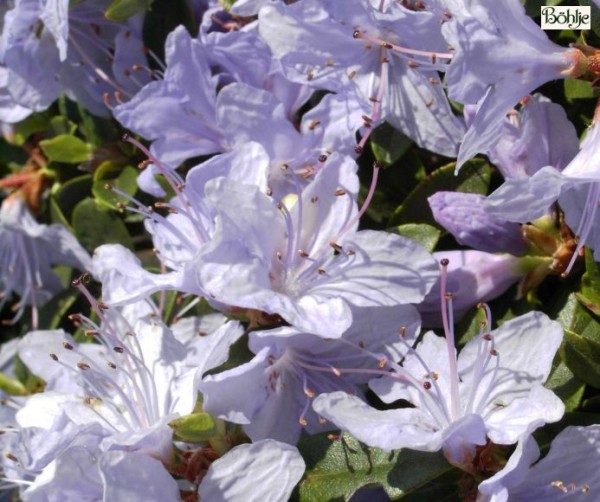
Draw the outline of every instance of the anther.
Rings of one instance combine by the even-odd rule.
[[[58,356],[56,354],[52,353],[49,354],[49,355],[52,360],[57,361],[58,361]]]
[[[16,463],[20,462],[19,461],[17,457],[12,454],[12,453],[9,452],[5,454],[6,458]]]
[[[328,422],[325,418],[321,417],[319,417],[318,420],[321,425],[324,425],[328,423]]]
[[[68,342],[64,341],[62,344],[65,349],[70,351],[74,349],[73,345]]]
[[[330,59],[325,61],[325,66],[330,67],[334,66],[334,61]]]
[[[94,329],[87,329],[89,330],[85,330],[84,333],[85,336],[95,336],[99,334],[99,331]]]
[[[276,257],[280,262],[282,259],[282,253],[279,251],[277,251],[276,253]]]
[[[426,390],[430,390],[432,386],[433,385],[429,382],[423,382],[423,388]]]
[[[307,426],[307,420],[303,417],[299,419],[299,421],[300,425],[305,426]]]
[[[300,249],[299,251],[298,249],[298,255],[301,257],[305,258],[309,257],[309,254],[304,251],[305,250]]]
[[[334,250],[334,254],[338,254],[344,249],[340,245],[333,241],[332,240],[329,244]]]
[[[353,33],[353,38],[359,38],[360,34],[360,31],[359,30],[355,30]]]
[[[127,142],[129,141],[131,137],[129,133],[124,133],[121,138],[123,142]]]
[[[343,189],[337,189],[334,194],[337,196],[341,196],[346,195],[347,192]]]
[[[341,439],[341,435],[331,433],[327,435],[327,439],[331,441],[338,441]]]
[[[308,126],[308,129],[312,131],[313,130],[321,123],[321,121],[315,119],[310,122]]]
[[[498,351],[495,349],[490,349],[490,352],[489,350],[490,355],[494,356],[498,356]]]
[[[308,81],[312,81],[314,78],[314,74],[313,72],[309,72],[307,75],[307,79]]]
[[[487,341],[492,341],[493,338],[491,334],[487,333],[483,335],[482,338]]]
[[[116,369],[117,367],[114,363],[110,362],[108,362],[108,366],[112,369]]]
[[[378,361],[378,364],[379,368],[384,369],[388,362],[388,359],[385,357],[384,357]]]
[[[348,78],[351,80],[355,77],[357,72],[355,70],[351,71],[348,75]]]
[[[318,200],[318,196],[315,196],[311,197],[310,201],[312,202],[310,203],[316,203]]]
[[[311,399],[315,397],[316,393],[313,390],[306,388],[304,391],[307,397],[311,398]]]
[[[359,154],[359,155],[363,153],[364,150],[362,146],[358,145],[356,145],[354,149],[355,153]]]
[[[89,370],[90,368],[90,367],[87,363],[83,362],[78,362],[76,366],[80,369],[83,370]]]
[[[119,346],[112,347],[114,351],[120,354],[124,353],[124,348]]]
[[[403,338],[405,337],[407,332],[407,328],[405,327],[400,327],[398,335]]]
[[[327,272],[323,269],[321,268],[318,268],[317,271],[318,274],[321,275],[325,275],[326,273]]]
[[[268,196],[272,196],[273,192],[271,188],[269,186],[266,191],[266,195]]]
[[[449,260],[445,258],[441,260],[440,259],[440,264],[445,267],[449,265]]]
[[[408,59],[407,64],[410,68],[416,68],[420,67],[420,64],[411,60],[409,60]]]
[[[318,157],[319,162],[324,163],[328,158],[328,156],[323,154]]]

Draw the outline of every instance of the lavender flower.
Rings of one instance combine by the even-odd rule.
[[[477,153],[487,151],[493,144],[507,112],[526,95],[545,82],[559,78],[576,77],[585,72],[587,61],[582,52],[575,48],[569,49],[558,46],[549,40],[537,24],[525,14],[524,8],[518,0],[511,0],[501,3],[490,0],[449,0],[447,4],[453,18],[442,26],[443,34],[455,50],[446,74],[450,98],[465,104],[478,104],[477,112],[462,142],[457,162],[457,168]]]
[[[38,307],[50,299],[52,295],[64,288],[59,278],[52,270],[52,266],[61,264],[84,270],[91,268],[91,259],[72,234],[60,224],[46,225],[37,223],[27,208],[24,201],[18,196],[12,196],[4,200],[0,209],[0,308],[7,302],[13,293],[19,294],[21,300],[11,308],[15,311],[14,323],[21,317],[27,304],[32,306],[32,325],[36,329]]]
[[[311,433],[332,429],[330,424],[324,423],[311,408],[312,399],[320,393],[343,389],[352,394],[363,396],[362,388],[375,373],[379,373],[382,361],[400,359],[413,342],[420,325],[419,317],[413,306],[353,309],[353,325],[338,339],[326,339],[289,327],[250,333],[249,347],[257,355],[249,362],[234,369],[204,378],[200,387],[204,397],[204,410],[232,422],[244,424],[244,430],[253,440],[272,438],[292,444],[297,442],[303,429]]]
[[[562,171],[558,171],[555,167],[547,166],[536,172],[532,177],[513,179],[506,182],[488,198],[486,210],[496,217],[522,222],[532,221],[544,215],[552,203],[558,200],[564,212],[567,224],[573,229],[578,241],[577,247],[570,262],[563,273],[569,273],[582,247],[586,245],[595,250],[595,259],[600,259],[600,230],[595,223],[600,195],[600,184],[596,168],[600,154],[600,108],[596,108],[594,121],[581,144],[581,150]]]
[[[367,130],[356,149],[361,152],[372,128],[385,119],[427,149],[450,156],[455,155],[464,130],[462,123],[452,112],[439,80],[438,70],[444,70],[446,59],[451,58],[440,32],[440,16],[428,11],[411,11],[397,2],[389,2],[379,10],[367,2],[346,2],[306,0],[286,6],[282,3],[273,3],[260,10],[259,31],[271,48],[276,59],[280,60],[286,76],[293,81],[336,92],[350,99],[358,99],[366,115]]]
[[[355,164],[350,159],[332,156],[326,168],[321,170],[305,189],[280,201],[273,200],[255,187],[220,178],[207,186],[207,196],[219,213],[215,236],[199,255],[198,278],[203,289],[218,302],[280,315],[296,328],[327,337],[339,337],[352,324],[350,306],[389,306],[421,301],[437,275],[435,264],[428,253],[413,241],[389,233],[369,231],[355,232],[359,216],[354,199],[358,181],[354,172]]]
[[[95,2],[87,0],[70,6],[68,0],[43,1],[39,0],[15,0],[14,7],[5,14],[0,47],[0,59],[8,73],[7,89],[15,102],[20,106],[37,111],[45,110],[62,92],[81,103],[93,113],[106,116],[109,111],[105,103],[105,96],[115,95],[118,101],[128,99],[137,89],[151,79],[150,71],[139,72],[135,69],[147,69],[146,58],[141,41],[140,26],[131,20],[126,24],[118,24],[105,19],[104,10],[109,1]]]
[[[593,425],[586,427],[567,427],[553,440],[549,453],[539,461],[540,451],[533,436],[527,434],[520,439],[516,449],[503,470],[480,484],[478,502],[535,502],[539,501],[556,502],[566,500],[579,502],[593,500],[600,489],[600,481],[597,475],[600,464],[600,426]]]
[[[537,311],[506,322],[496,330],[487,333],[487,325],[482,326],[480,335],[468,342],[457,358],[452,323],[451,294],[441,300],[450,305],[443,310],[445,338],[441,338],[430,332],[426,333],[422,341],[413,352],[408,353],[401,365],[391,365],[389,376],[370,382],[370,386],[380,398],[390,403],[403,398],[415,407],[383,411],[375,410],[359,398],[342,392],[319,395],[312,404],[315,411],[367,444],[389,450],[405,447],[425,451],[443,450],[449,462],[469,471],[478,445],[484,445],[488,439],[497,444],[513,444],[532,425],[558,421],[564,413],[564,406],[561,400],[542,385],[550,373],[552,361],[563,337],[561,326]],[[445,297],[445,286],[442,282],[442,290]]]

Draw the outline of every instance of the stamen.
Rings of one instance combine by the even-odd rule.
[[[338,240],[349,230],[357,223],[367,210],[373,198],[376,188],[378,179],[379,171],[382,165],[376,160],[373,165],[373,174],[369,191],[365,199],[361,208],[355,216],[342,228],[334,240]]]
[[[456,360],[456,352],[454,334],[453,318],[452,301],[452,296],[448,297],[446,284],[448,271],[449,260],[443,258],[440,263],[441,265],[441,280],[440,285],[441,305],[443,325],[448,355],[450,378],[451,400],[451,415],[453,422],[459,418],[459,401],[458,374]]]

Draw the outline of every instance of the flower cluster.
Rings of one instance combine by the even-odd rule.
[[[153,2],[94,0],[7,0],[0,8],[0,120],[5,138],[0,144],[0,314],[9,328],[1,356],[0,489],[26,501],[93,500],[228,501],[344,498],[369,484],[382,483],[388,497],[400,494],[392,481],[354,475],[349,447],[344,461],[316,445],[343,442],[347,433],[362,442],[369,464],[383,451],[388,459],[411,450],[440,454],[460,474],[463,500],[559,500],[598,491],[599,425],[563,429],[542,461],[533,435],[577,409],[593,409],[600,380],[593,357],[600,349],[600,238],[597,211],[600,200],[600,106],[580,142],[581,120],[535,90],[546,83],[566,79],[593,95],[600,79],[600,51],[587,44],[558,44],[544,33],[518,0],[265,0]],[[344,479],[342,492],[310,477],[325,467]],[[419,491],[418,475],[401,486]],[[390,220],[384,198],[396,198]],[[572,295],[549,293],[557,284]],[[421,331],[422,323],[443,331]]]

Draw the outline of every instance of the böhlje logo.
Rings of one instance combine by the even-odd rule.
[[[541,28],[544,30],[561,30],[565,29],[578,30],[587,30],[591,29],[591,6],[541,6]]]

